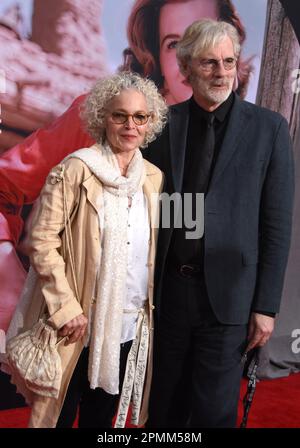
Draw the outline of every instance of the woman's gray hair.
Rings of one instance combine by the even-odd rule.
[[[142,147],[147,146],[162,130],[167,121],[168,109],[164,99],[163,99],[153,81],[142,77],[137,74],[129,72],[121,72],[98,80],[90,92],[85,101],[81,112],[81,116],[85,123],[87,131],[98,143],[103,143],[106,137],[105,128],[106,107],[109,101],[126,89],[134,89],[142,93],[145,97],[150,116],[149,121],[149,127],[145,137]]]
[[[179,66],[182,73],[185,74],[187,67],[192,59],[200,55],[210,48],[214,47],[227,36],[232,40],[234,51],[234,56],[238,59],[241,47],[238,33],[235,27],[228,23],[223,21],[218,21],[210,19],[202,19],[191,24],[185,31],[176,48],[176,54]]]

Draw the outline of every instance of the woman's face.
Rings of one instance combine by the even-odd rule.
[[[145,96],[140,92],[134,89],[126,89],[116,96],[107,104],[106,129],[106,137],[109,144],[114,153],[118,153],[123,152],[132,153],[143,144],[149,124],[149,120],[146,124],[138,125],[134,122],[132,115],[134,115],[138,118],[148,115],[148,109]],[[127,120],[123,124],[114,122],[123,118]]]
[[[165,96],[166,100],[169,105],[178,103],[187,99],[191,96],[192,92],[190,85],[186,82],[184,76],[180,73],[176,58],[176,45],[178,41],[182,36],[186,28],[195,21],[204,18],[208,18],[217,19],[217,6],[215,0],[196,0],[180,1],[181,0],[168,3],[161,8],[159,24],[160,46],[160,61],[161,71],[165,81],[164,86],[167,92]]]

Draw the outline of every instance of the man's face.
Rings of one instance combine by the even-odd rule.
[[[222,41],[215,46],[209,49],[202,54],[195,58],[193,58],[190,64],[187,68],[187,75],[193,90],[194,97],[200,106],[207,110],[211,111],[215,109],[227,99],[232,91],[236,73],[236,66],[228,70],[225,69],[224,65],[224,61],[230,61],[231,58],[235,59],[233,44],[229,37],[225,37]],[[211,61],[218,61],[218,64],[213,64],[208,63]],[[203,65],[208,62],[206,69]]]

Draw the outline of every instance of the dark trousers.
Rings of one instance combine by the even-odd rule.
[[[186,426],[195,427],[235,427],[236,423],[240,384],[243,368],[241,361],[247,342],[247,325],[224,325],[218,322],[210,306],[204,281],[199,278],[188,279],[180,277],[177,273],[167,272],[164,279],[161,314],[159,323],[156,327],[154,368],[150,402],[148,427],[182,427]]]
[[[108,428],[112,427],[112,420],[117,410],[119,398],[119,395],[110,395],[101,388],[91,389],[88,379],[88,360],[89,352],[88,348],[84,348],[81,354],[72,376],[65,399],[56,427],[59,428],[72,428],[76,417],[78,407],[79,405],[79,413],[78,428]],[[120,364],[120,385],[119,389],[121,392],[126,366],[127,358],[132,342],[130,341],[121,345]]]

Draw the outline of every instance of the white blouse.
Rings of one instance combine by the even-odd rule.
[[[128,207],[128,236],[127,240],[128,248],[127,273],[126,290],[126,294],[124,298],[124,308],[123,323],[121,339],[121,343],[129,341],[135,338],[136,326],[138,312],[137,310],[143,307],[147,298],[148,276],[148,262],[149,242],[150,234],[148,212],[147,201],[141,188],[132,198],[131,207]]]
[[[147,299],[148,285],[148,256],[149,250],[150,232],[147,200],[141,187],[132,198],[131,205],[128,209],[127,224],[127,243],[128,247],[126,293],[124,297],[124,307],[122,330],[120,343],[124,343],[134,339],[136,334],[136,327],[138,315],[138,310],[143,307]],[[93,305],[90,310],[89,323],[84,345],[88,346],[90,337]],[[104,205],[102,201],[99,208],[99,221],[100,229],[104,227]],[[101,232],[101,246],[103,243],[103,232]]]

